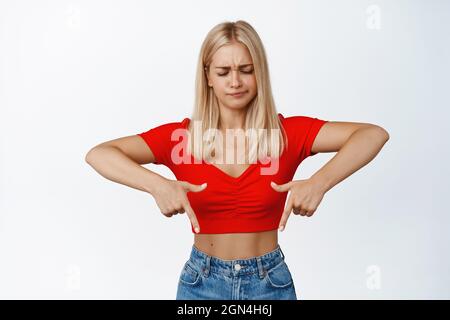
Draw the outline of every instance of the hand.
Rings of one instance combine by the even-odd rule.
[[[279,226],[279,230],[283,232],[289,216],[292,211],[296,214],[309,217],[313,215],[321,201],[325,193],[324,189],[316,181],[309,179],[305,180],[298,180],[279,185],[274,182],[271,182],[272,188],[279,192],[284,192],[291,191],[290,195],[287,201],[287,205],[282,215]]]
[[[207,184],[197,185],[184,181],[164,179],[164,180],[152,194],[154,197],[160,210],[165,216],[170,217],[179,213],[187,212],[188,217],[194,228],[195,232],[200,232],[200,227],[194,211],[190,205],[189,201],[186,194],[188,192],[198,192],[202,191],[206,188]]]

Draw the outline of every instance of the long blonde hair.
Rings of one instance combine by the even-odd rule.
[[[234,22],[222,22],[211,29],[204,40],[199,54],[196,77],[194,110],[188,128],[188,134],[189,142],[186,150],[197,159],[210,160],[214,148],[215,136],[213,132],[217,132],[219,124],[220,111],[217,99],[212,87],[209,87],[206,74],[215,52],[223,46],[236,42],[244,44],[248,49],[253,61],[257,88],[257,94],[247,107],[244,131],[255,128],[257,135],[245,136],[245,141],[249,147],[249,160],[253,163],[257,158],[261,160],[267,157],[279,157],[287,144],[286,134],[277,113],[270,84],[268,64],[264,47],[258,34],[250,24],[242,20]],[[197,129],[194,134],[194,121],[201,121],[201,132]],[[202,140],[205,134],[206,140]]]

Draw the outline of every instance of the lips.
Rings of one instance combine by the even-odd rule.
[[[244,92],[230,93],[231,96],[239,96],[247,92],[245,90]]]

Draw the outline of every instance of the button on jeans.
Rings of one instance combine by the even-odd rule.
[[[279,244],[276,249],[263,255],[247,259],[223,260],[217,257],[211,256],[200,250],[193,245],[189,258],[185,263],[179,277],[176,300],[204,300],[208,299],[219,300],[297,300],[294,284],[289,268],[285,262],[284,255]]]

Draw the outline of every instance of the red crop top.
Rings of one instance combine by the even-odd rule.
[[[147,143],[155,157],[155,164],[162,164],[168,167],[174,174],[177,179],[200,185],[207,181],[207,186],[202,192],[187,192],[188,200],[196,215],[200,228],[200,233],[222,233],[257,232],[277,229],[283,212],[288,192],[276,192],[269,183],[273,181],[278,184],[283,184],[291,181],[299,164],[306,158],[315,154],[310,151],[315,138],[323,124],[328,121],[304,116],[293,116],[285,118],[282,114],[277,113],[288,137],[288,147],[282,153],[278,163],[277,170],[272,170],[271,174],[264,173],[264,168],[270,169],[272,163],[261,163],[260,160],[251,164],[238,178],[229,175],[214,165],[203,160],[199,163],[192,155],[188,156],[190,163],[175,164],[171,156],[172,148],[176,145],[181,150],[179,144],[187,142],[182,136],[175,141],[171,140],[172,131],[178,128],[186,129],[190,119],[185,117],[181,122],[165,123],[138,134]],[[191,222],[191,231],[195,233]]]

